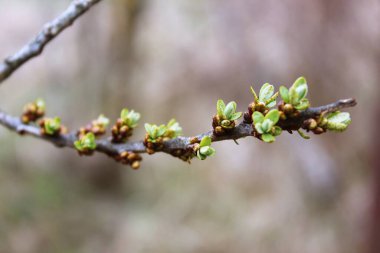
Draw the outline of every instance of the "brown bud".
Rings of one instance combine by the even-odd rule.
[[[197,137],[192,137],[190,140],[190,144],[198,143],[199,141]]]
[[[284,111],[284,102],[282,101],[278,106],[278,110],[280,111]]]
[[[312,130],[316,128],[317,126],[318,125],[316,120],[311,118],[312,119],[309,119],[305,121],[305,126],[306,124],[307,129]]]
[[[282,120],[286,120],[287,117],[286,116],[284,112],[282,111],[280,111],[280,119]]]
[[[222,127],[220,126],[216,126],[218,127],[215,127],[214,131],[216,135],[223,135],[224,133],[224,131]]]
[[[127,157],[129,153],[126,151],[122,152],[120,155],[122,158],[126,158]]]
[[[131,165],[132,169],[136,170],[139,169],[140,165],[140,162],[138,161],[134,161]]]
[[[249,114],[252,115],[255,110],[255,106],[256,106],[254,102],[253,101],[250,105],[249,103],[248,110]]]
[[[124,124],[123,123],[122,119],[118,118],[116,122],[116,124],[119,128],[120,127]]]
[[[200,144],[199,143],[195,143],[193,147],[193,151],[195,152],[200,148]]]
[[[252,122],[252,116],[250,115],[253,115],[249,113],[251,112],[245,112],[243,118],[244,118],[244,122],[248,124],[251,124]]]
[[[283,111],[287,114],[291,114],[293,112],[294,108],[291,104],[285,104],[283,107]]]
[[[125,125],[120,128],[120,133],[124,135],[125,134],[129,131],[129,127]]]
[[[25,115],[22,115],[21,120],[24,124],[28,124],[29,122],[29,117]]]
[[[153,154],[156,152],[152,149],[148,148],[146,150],[149,155]]]
[[[217,127],[220,123],[220,121],[219,116],[215,115],[212,119],[212,126],[213,128]]]
[[[265,110],[265,104],[261,102],[260,101],[257,105],[256,103],[255,110],[257,111],[264,112]]]
[[[57,130],[57,134],[67,134],[68,132],[68,128],[62,125],[58,131]]]
[[[319,135],[317,134],[321,134],[324,133],[324,129],[320,127],[318,127],[314,129],[313,132],[313,133]]]
[[[132,161],[136,160],[136,159],[138,155],[135,153],[129,153],[128,156],[128,160]]]

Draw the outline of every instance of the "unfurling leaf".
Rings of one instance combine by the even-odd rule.
[[[273,109],[271,110],[266,114],[265,119],[268,119],[272,121],[273,123],[274,124],[275,124],[279,121],[280,115],[279,111],[277,109]]]
[[[223,113],[226,119],[230,119],[231,115],[235,113],[237,105],[236,106],[236,102],[232,101],[228,103],[225,108]]]
[[[271,98],[274,93],[274,86],[269,84],[270,83],[265,83],[261,88],[259,94],[259,101],[264,103]]]
[[[271,143],[275,141],[275,137],[273,135],[269,134],[263,134],[261,137],[264,142]]]
[[[209,146],[210,146],[212,141],[210,137],[208,136],[204,136],[201,141],[200,143],[200,147]]]
[[[289,90],[284,86],[280,86],[279,90],[281,98],[283,99],[285,103],[289,103],[290,102],[289,99]]]
[[[221,99],[220,98],[217,102],[217,115],[222,118],[224,117],[224,111],[226,107],[224,101]]]
[[[351,122],[350,114],[346,112],[341,112],[337,111],[332,113],[327,116],[327,122],[326,126],[328,130],[341,132],[345,130]]]
[[[264,120],[264,116],[261,112],[255,111],[252,115],[252,119],[255,125],[258,123],[262,123]]]

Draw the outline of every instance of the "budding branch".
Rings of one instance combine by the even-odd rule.
[[[23,124],[19,117],[14,117],[9,115],[2,111],[0,111],[0,124],[22,135],[26,134],[50,142],[59,147],[65,147],[74,148],[74,143],[77,139],[76,132],[61,135],[54,137],[41,134],[40,127],[33,125]],[[192,137],[180,137],[164,142],[164,148],[160,151],[171,154],[177,150],[186,150],[190,148],[192,144],[191,140],[195,138],[200,140],[205,136],[210,136],[213,142],[228,140],[235,140],[246,137],[253,136],[253,131],[252,124],[248,124],[243,122],[238,125],[229,133],[221,136],[217,136],[211,131]],[[357,102],[353,99],[342,99],[330,104],[318,107],[313,107],[301,112],[299,117],[283,121],[279,126],[284,130],[295,130],[301,128],[304,121],[310,118],[315,118],[326,112],[333,112],[341,109],[355,106]],[[125,151],[139,153],[146,153],[146,148],[143,141],[129,142],[118,144],[112,143],[110,138],[97,140],[97,144],[96,151],[115,157]]]

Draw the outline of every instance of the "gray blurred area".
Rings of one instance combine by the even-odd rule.
[[[356,97],[359,105],[349,110],[354,123],[342,134],[327,133],[307,141],[298,136],[285,133],[273,144],[264,144],[253,138],[242,139],[237,146],[232,140],[214,144],[218,155],[203,161],[194,159],[191,165],[164,154],[145,155],[141,169],[136,172],[100,154],[90,157],[80,157],[72,149],[59,149],[48,143],[28,137],[21,137],[0,126],[0,253],[69,252],[88,253],[163,252],[200,252],[333,253],[380,252],[374,242],[380,239],[380,209],[377,215],[373,204],[378,196],[374,190],[380,183],[380,163],[370,159],[378,156],[375,146],[380,140],[374,136],[379,119],[374,116],[378,106],[380,76],[380,2],[376,0],[324,0],[314,1],[292,0],[275,1],[243,0],[104,0],[45,48],[43,54],[27,63],[0,86],[0,108],[14,115],[19,115],[24,104],[38,97],[46,98],[48,115],[59,116],[70,129],[76,129],[103,113],[115,120],[123,107],[133,108],[142,114],[141,122],[132,139],[142,139],[144,135],[143,123],[165,123],[174,116],[183,127],[185,135],[189,136],[210,130],[217,98],[238,101],[238,110],[245,110],[253,98],[249,91],[251,84],[257,89],[266,81],[276,86],[289,85],[301,74],[308,80],[312,105],[316,106],[332,102],[340,98]],[[38,32],[44,24],[62,12],[71,1],[23,0],[0,0],[0,59],[15,52]]]

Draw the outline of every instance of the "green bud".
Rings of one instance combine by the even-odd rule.
[[[53,135],[59,132],[61,127],[61,119],[58,117],[56,117],[52,119],[50,118],[45,119],[44,124],[44,129],[46,134],[49,135]]]

